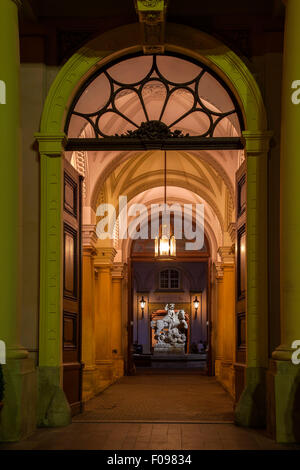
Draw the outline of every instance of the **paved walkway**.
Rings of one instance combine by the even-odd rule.
[[[48,429],[39,429],[33,436],[19,443],[7,444],[0,444],[0,449],[53,450],[59,449],[72,450],[78,449],[99,450],[199,450],[209,449],[218,450],[226,449],[237,450],[285,449],[266,437],[263,432],[239,428],[232,424],[232,400],[214,378],[202,376],[195,372],[185,372],[149,371],[147,375],[138,375],[134,377],[125,377],[87,404],[86,410],[82,415],[75,417],[72,424],[64,428]]]
[[[89,401],[86,405],[84,413],[74,418],[75,421],[120,421],[163,422],[215,422],[220,421],[233,422],[233,402],[225,390],[216,382],[215,378],[201,375],[198,371],[188,370],[152,370],[146,372],[140,372],[136,376],[124,377],[97,397]]]

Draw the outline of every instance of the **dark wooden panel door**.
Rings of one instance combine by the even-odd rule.
[[[246,256],[246,225],[247,203],[247,181],[246,160],[239,169],[236,175],[236,191],[237,197],[236,201],[237,213],[236,227],[237,231],[236,242],[236,347],[235,382],[236,402],[238,401],[244,388],[245,384],[246,347],[246,294],[247,286],[246,269],[247,265]]]
[[[81,181],[82,177],[77,172],[66,160],[64,166],[63,191],[63,346],[63,388],[71,407],[72,415],[79,413],[82,408],[82,374],[81,351]]]

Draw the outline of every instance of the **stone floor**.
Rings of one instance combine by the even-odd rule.
[[[225,390],[216,382],[215,378],[202,375],[197,370],[168,370],[142,369],[134,376],[124,377],[101,394],[87,403],[85,408],[85,412],[78,416],[74,420],[86,421],[109,420],[121,421],[128,420],[168,422],[220,421],[233,422],[233,402]]]
[[[187,372],[150,371],[146,374],[139,374],[133,377],[125,377],[87,404],[85,413],[74,418],[72,424],[64,428],[40,429],[32,436],[21,442],[9,444],[0,444],[0,450],[78,450],[200,450],[204,449],[215,450],[271,450],[296,448],[280,446],[266,437],[264,432],[239,428],[231,422],[233,405],[231,399],[214,378],[202,376],[192,371]]]
[[[275,443],[259,432],[238,428],[231,424],[182,424],[134,423],[81,423],[77,422],[65,428],[47,429],[40,429],[31,437],[21,442],[12,444],[0,444],[0,450],[135,450],[267,450],[279,450],[288,448]]]

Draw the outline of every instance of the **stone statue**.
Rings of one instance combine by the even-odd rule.
[[[188,328],[185,311],[183,310],[175,311],[175,304],[167,304],[165,307],[167,314],[161,319],[151,322],[151,326],[155,332],[154,336],[157,342],[154,348],[154,353],[177,354],[179,353],[184,354],[185,350],[186,336],[185,332]]]

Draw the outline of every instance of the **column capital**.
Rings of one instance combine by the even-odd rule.
[[[112,279],[120,280],[124,278],[124,267],[123,263],[114,263],[112,266]]]
[[[116,254],[117,253],[115,248],[111,247],[96,247],[96,253],[94,262],[95,268],[108,267],[112,267],[113,260]]]
[[[216,280],[218,281],[222,281],[224,276],[224,273],[223,264],[219,262],[218,261],[215,265],[216,271]]]
[[[218,252],[218,253],[221,257],[223,269],[226,265],[230,266],[234,264],[235,259],[234,246],[226,246],[222,247],[219,247]]]
[[[50,134],[48,133],[37,133],[34,135],[39,145],[39,149],[40,153],[43,153],[49,155],[56,156],[61,154],[65,147],[67,141],[67,137],[65,133]]]
[[[89,248],[95,249],[95,247],[98,237],[97,239],[96,229],[94,224],[84,224],[82,227],[82,242],[83,248]]]
[[[268,153],[270,146],[270,141],[273,135],[273,131],[243,131],[242,133],[244,142],[245,144],[245,148],[248,154],[255,154]]]

